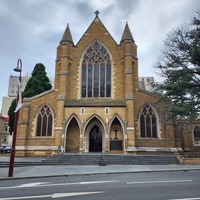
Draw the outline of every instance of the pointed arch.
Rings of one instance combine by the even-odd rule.
[[[84,127],[83,131],[84,135],[83,148],[85,152],[95,151],[95,148],[92,151],[91,148],[91,142],[92,136],[90,135],[94,134],[94,131],[96,131],[99,138],[100,136],[101,141],[99,140],[100,144],[101,142],[101,147],[99,146],[96,148],[98,149],[97,151],[98,153],[101,149],[102,152],[105,152],[106,148],[106,129],[105,124],[104,124],[102,119],[98,116],[96,115],[92,115],[87,121]],[[95,147],[95,143],[92,145]]]
[[[80,74],[81,78],[80,77],[81,83],[80,91],[82,99],[83,98],[104,98],[111,97],[111,89],[112,79],[111,81],[112,73],[112,58],[111,53],[105,44],[104,44],[99,40],[96,39],[88,45],[83,52],[80,60],[81,72]]]
[[[125,151],[125,132],[124,125],[120,117],[116,114],[115,114],[112,119],[109,126],[109,148],[110,152],[121,152],[121,153]]]
[[[140,136],[142,138],[157,138],[158,136],[158,115],[156,110],[153,106],[148,103],[146,103],[140,110],[139,114],[139,118]]]
[[[54,117],[54,109],[47,103],[43,103],[39,106],[38,107],[34,115],[34,119],[40,111],[41,111],[42,107],[46,105],[47,106],[48,106],[51,111]]]
[[[35,114],[36,123],[35,134],[36,137],[46,136],[51,137],[52,135],[54,120],[54,114],[52,109],[47,103],[43,104],[39,107],[38,108]]]
[[[100,118],[102,117],[97,116],[99,115],[94,114],[86,121],[83,131],[85,134],[85,130],[88,125],[92,120],[96,118],[100,123],[105,131],[106,129],[105,124],[104,124],[102,119]]]
[[[111,120],[109,127],[109,130],[114,120],[117,118],[120,123],[121,127],[122,125],[123,133],[125,133],[125,129],[124,126],[123,121],[119,115],[117,114],[115,114]]]
[[[84,55],[87,53],[88,49],[92,46],[97,42],[98,43],[104,48],[105,48],[105,49],[108,54],[110,58],[112,63],[114,62],[113,59],[114,59],[112,55],[111,51],[105,43],[98,39],[95,39],[89,43],[85,48],[82,53],[80,57],[80,61],[79,65],[81,66],[81,63],[82,65],[84,59]]]
[[[79,121],[76,115],[74,114],[73,114],[66,123],[65,126],[66,127],[65,129],[64,144],[65,152],[71,152],[75,153],[79,152],[80,146],[80,130],[81,130]]]
[[[66,128],[65,127],[65,132],[66,132],[70,122],[73,118],[76,120],[80,130],[81,127],[80,123],[76,114],[72,114],[66,122],[65,126]]]

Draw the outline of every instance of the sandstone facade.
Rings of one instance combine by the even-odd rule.
[[[82,153],[93,152],[124,153],[156,152],[160,153],[167,152],[178,152],[184,149],[184,140],[180,134],[175,134],[174,125],[172,121],[167,120],[167,116],[163,113],[165,107],[170,101],[158,101],[158,97],[146,91],[140,89],[138,83],[138,66],[137,47],[130,30],[128,24],[126,24],[121,40],[118,45],[103,24],[96,13],[95,18],[77,44],[74,45],[70,29],[68,25],[57,48],[57,54],[55,68],[55,80],[54,89],[30,98],[25,98],[20,113],[17,136],[16,151],[16,155],[21,156],[46,156],[55,153],[56,149],[61,145],[65,152]],[[191,141],[190,148],[193,144]]]

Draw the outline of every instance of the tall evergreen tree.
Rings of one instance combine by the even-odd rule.
[[[162,93],[163,98],[172,98],[172,105],[168,109],[172,116],[188,117],[192,120],[196,118],[199,114],[200,110],[200,12],[196,12],[193,17],[190,24],[184,26],[176,29],[171,32],[164,43],[164,49],[161,54],[155,66],[160,76],[164,78],[164,82],[155,85],[155,88]]]
[[[26,85],[24,92],[22,93],[22,97],[31,97],[46,91],[51,89],[52,87],[52,86],[49,79],[46,74],[45,67],[43,64],[39,63],[37,64],[36,64],[33,71],[31,75],[32,75]]]
[[[14,121],[15,115],[14,111],[16,107],[16,99],[15,99],[11,102],[11,106],[9,108],[8,113],[9,119],[8,126],[10,127],[9,132],[12,133],[14,129]]]
[[[52,87],[52,86],[49,79],[46,74],[45,67],[42,63],[37,63],[35,66],[30,78],[26,85],[25,89],[22,94],[22,98],[27,97],[32,97],[36,95],[51,89]],[[14,118],[15,114],[14,111],[16,107],[16,100],[15,98],[12,102],[8,112],[9,118],[10,133],[12,133],[14,129]]]

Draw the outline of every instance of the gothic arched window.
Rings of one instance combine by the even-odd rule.
[[[146,106],[145,105],[140,113],[140,133],[141,137],[156,138],[157,136],[157,121],[156,116],[154,110],[151,106],[147,105]]]
[[[82,81],[81,96],[85,98],[102,97],[111,97],[111,63],[110,58],[107,52],[104,47],[97,42],[95,42],[86,52],[83,57],[82,66]]]
[[[40,111],[37,116],[37,123],[36,132],[36,136],[52,136],[52,131],[53,117],[52,113],[50,109],[47,105],[44,105],[40,110]]]
[[[194,144],[200,144],[200,127],[199,126],[195,126],[193,132],[194,140]]]

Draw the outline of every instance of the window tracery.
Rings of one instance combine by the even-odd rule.
[[[110,58],[105,48],[96,41],[92,46],[88,49],[83,57],[82,68],[82,92],[81,96],[84,97],[88,98],[97,97],[111,97],[111,63]]]
[[[36,132],[36,136],[51,136],[52,134],[52,130],[53,116],[51,111],[49,107],[50,106],[44,105],[41,109],[37,116],[37,123]]]
[[[147,105],[142,109],[142,111],[140,115],[140,134],[143,139],[145,137],[150,138],[156,138],[157,136],[157,121],[155,113],[151,106]]]

